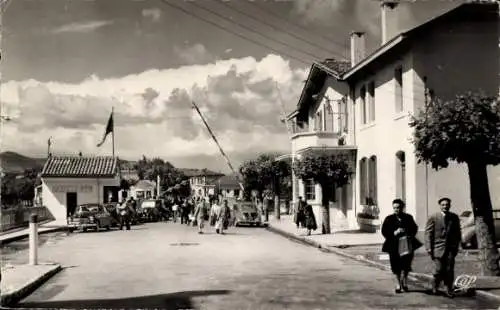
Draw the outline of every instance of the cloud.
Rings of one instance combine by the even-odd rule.
[[[371,36],[380,37],[380,1],[354,0],[294,0],[294,6],[293,13],[303,18],[302,20],[309,24],[314,24],[323,26],[340,27],[344,28],[347,24],[363,28],[361,29],[354,29],[368,32]],[[399,14],[399,18],[401,31],[415,24],[415,19],[411,11],[410,3],[405,3],[398,6]]]
[[[113,24],[113,21],[95,20],[94,21],[90,21],[80,22],[63,25],[52,30],[51,32],[55,34],[62,33],[89,33],[95,31],[100,28],[109,25]]]
[[[238,154],[236,160],[246,154],[253,154],[264,151],[289,151],[289,144],[285,126],[278,120],[281,112],[275,83],[278,83],[284,101],[289,111],[295,108],[308,68],[292,69],[287,61],[276,55],[269,55],[259,61],[251,57],[219,61],[203,65],[193,65],[172,69],[147,71],[134,75],[108,79],[92,76],[77,84],[65,84],[57,82],[40,82],[35,80],[7,81],[0,86],[0,98],[4,104],[4,113],[15,119],[5,124],[2,139],[2,149],[15,151],[28,155],[44,155],[46,148],[45,142],[49,136],[53,137],[53,152],[61,154],[82,152],[89,154],[110,154],[110,140],[101,148],[96,148],[96,144],[102,136],[106,121],[113,106],[115,113],[115,133],[116,151],[119,156],[127,158],[137,158],[143,154],[171,159],[183,157],[190,158],[219,158],[220,154],[207,132],[199,116],[192,108],[192,101],[195,101],[225,150],[229,154]],[[203,166],[202,161],[193,164]],[[178,161],[184,165],[186,161]]]
[[[182,47],[175,46],[174,51],[176,55],[188,64],[203,64],[211,62],[215,60],[215,57],[206,49],[204,45],[199,43],[189,46]]]
[[[142,16],[146,18],[150,18],[152,22],[157,22],[161,19],[162,13],[161,9],[157,8],[150,8],[146,9],[143,9],[142,12]]]

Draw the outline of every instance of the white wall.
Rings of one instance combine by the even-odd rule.
[[[118,177],[114,179],[108,178],[104,179],[64,178],[42,178],[42,195],[43,205],[47,207],[54,217],[57,224],[66,225],[66,192],[77,192],[77,204],[94,203],[99,203],[103,201],[103,186],[120,186],[120,181]]]

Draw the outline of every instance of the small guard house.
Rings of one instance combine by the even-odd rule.
[[[41,174],[42,184],[42,202],[52,214],[55,219],[55,225],[67,225],[67,219],[76,209],[78,205],[89,203],[97,203],[118,202],[118,194],[120,186],[120,172],[117,158],[100,156],[96,157],[74,156],[49,156],[44,166]]]

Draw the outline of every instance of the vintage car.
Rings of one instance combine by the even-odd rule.
[[[459,217],[461,226],[462,238],[462,248],[466,249],[470,248],[475,249],[478,247],[477,238],[475,228],[475,224],[474,215],[472,211],[463,211]],[[500,240],[500,210],[493,210],[493,216],[495,231],[495,239],[496,241]]]
[[[257,207],[251,202],[242,201],[238,201],[233,204],[232,211],[232,221],[233,225],[237,227],[242,225],[255,226],[262,226],[261,218],[258,211]]]
[[[77,207],[76,212],[68,218],[68,226],[70,230],[75,230],[80,229],[83,231],[87,231],[88,229],[92,229],[97,231],[104,227],[107,231],[111,228],[116,221],[109,212],[107,208],[100,204],[84,204]]]
[[[156,222],[160,220],[161,214],[160,212],[162,207],[162,200],[149,199],[147,200],[143,200],[140,205],[138,212],[140,215],[141,220],[144,222]]]

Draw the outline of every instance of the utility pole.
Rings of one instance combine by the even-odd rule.
[[[244,191],[244,188],[242,183],[236,171],[232,165],[228,157],[223,150],[214,134],[206,121],[198,107],[194,101],[192,101],[192,105],[199,115],[207,129],[213,140],[216,144],[218,146],[219,150],[225,159],[229,167],[230,168],[237,179],[239,183],[239,185],[242,191]]]

